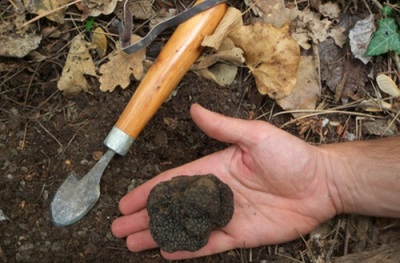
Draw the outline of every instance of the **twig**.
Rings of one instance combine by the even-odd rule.
[[[20,147],[22,152],[22,149],[23,151],[26,143],[26,138],[28,126],[28,120],[25,124],[23,137]]]
[[[382,9],[384,7],[378,2],[380,1],[375,0],[371,0],[373,4],[374,3],[379,9]]]
[[[52,134],[41,124],[42,123],[38,121],[39,127],[40,125],[42,129],[52,138],[62,147],[63,147],[62,143]]]
[[[76,0],[72,2],[59,7],[53,10],[49,10],[43,13],[28,21],[23,24],[22,27],[24,27],[40,19],[41,18],[45,17],[53,13],[70,6],[78,3],[82,1],[83,0]]]
[[[393,54],[393,58],[397,69],[397,75],[400,75],[400,60],[398,55],[394,52],[391,54]]]
[[[332,254],[333,254],[333,252],[336,242],[338,238],[339,231],[341,222],[341,220],[339,219],[337,224],[335,233],[334,240],[331,245],[325,258],[326,262],[329,262]]]
[[[326,114],[343,114],[367,117],[379,119],[385,118],[384,117],[368,114],[355,112],[336,110],[293,110],[291,111],[286,111],[277,113],[272,116],[275,117],[283,114],[292,113],[308,113],[306,112],[310,113],[302,116],[285,123],[280,127],[282,128],[294,123],[302,119],[310,117],[315,116]]]
[[[382,134],[381,137],[383,137],[394,123],[396,121],[400,114],[400,112],[399,110],[392,120],[388,125]]]

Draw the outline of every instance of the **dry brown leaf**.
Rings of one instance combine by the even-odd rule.
[[[274,26],[279,28],[280,27],[294,19],[298,15],[299,11],[297,8],[286,8],[283,0],[246,0],[245,1],[255,14],[259,16],[264,23],[272,24]]]
[[[43,0],[39,1],[35,0],[24,0],[24,4],[28,12],[40,15],[64,6],[68,4],[69,0]],[[46,18],[57,23],[62,24],[64,23],[64,13],[67,7],[65,7],[53,12],[50,13],[52,14],[47,15]]]
[[[379,88],[384,92],[389,95],[395,97],[395,98],[400,97],[400,91],[395,82],[388,76],[384,74],[379,74],[376,78],[377,83]]]
[[[319,85],[318,80],[317,67],[314,58],[311,56],[301,56],[299,66],[297,77],[297,82],[295,87],[290,95],[284,98],[276,101],[283,109],[288,110],[300,110],[315,109],[316,103],[320,96],[321,91]],[[296,117],[302,114],[292,114]]]
[[[96,47],[96,50],[100,57],[103,58],[106,54],[108,42],[107,39],[106,34],[102,28],[101,27],[97,27],[93,32],[92,39],[92,45],[93,43]]]
[[[29,26],[18,28],[25,23],[25,12],[23,15],[19,14],[14,14],[3,18],[0,23],[0,56],[13,57],[17,57],[21,58],[27,55],[38,47],[42,39],[42,35],[36,35],[34,32],[36,31],[35,28]]]
[[[373,58],[365,56],[366,52],[367,52],[367,48],[371,39],[372,35],[376,30],[374,22],[374,15],[370,15],[362,20],[357,21],[354,27],[349,31],[349,35],[350,43],[351,50],[354,56],[359,59],[365,64],[366,64]]]
[[[55,39],[61,37],[62,33],[57,27],[53,26],[49,26],[44,28],[41,30],[41,35],[45,38],[53,38]]]
[[[109,61],[101,66],[99,71],[102,74],[99,80],[101,84],[99,89],[104,92],[107,91],[112,92],[118,85],[123,89],[127,88],[130,83],[131,74],[137,80],[141,80],[143,73],[143,61],[145,58],[146,49],[142,49],[137,52],[132,54],[128,54],[121,50],[122,49],[118,46],[116,51],[109,56]],[[133,43],[141,39],[136,35],[132,35],[131,42]]]
[[[122,1],[120,0],[82,0],[84,1],[78,3],[77,6],[83,12],[82,15],[82,19],[86,19],[89,16],[96,17],[100,15],[100,14],[104,14],[106,15],[112,13],[115,9],[118,1]]]
[[[281,99],[289,95],[292,91],[296,83],[297,73],[300,57],[300,47],[290,35],[288,24],[280,28],[276,28],[268,24],[257,23],[252,25],[242,27],[231,32],[229,36],[234,42],[236,46],[240,47],[244,52],[245,62],[255,78],[257,87],[261,94],[267,94],[272,98],[277,99]]]
[[[0,35],[0,56],[12,57],[16,57],[20,58],[24,57],[34,50],[38,47],[41,41],[42,37],[32,34],[21,34],[13,33],[6,35]]]
[[[337,3],[332,3],[330,0],[329,2],[322,4],[319,7],[319,12],[325,17],[327,17],[331,19],[335,19],[339,18],[340,13],[340,9]]]
[[[219,45],[219,50],[215,53],[206,55],[198,60],[199,62],[193,68],[194,70],[207,68],[213,65],[218,62],[224,62],[238,66],[242,65],[245,60],[243,54],[243,50],[235,46],[232,40],[227,36]]]
[[[241,17],[242,15],[240,11],[241,10],[235,9],[237,8],[229,7],[223,18],[216,29],[212,35],[208,36],[205,37],[202,43],[202,46],[206,47],[210,47],[214,49],[215,50],[219,50],[221,44],[228,34],[231,31],[244,25]]]
[[[236,76],[238,70],[237,66],[222,63],[218,63],[213,66],[206,69],[202,69],[196,72],[205,78],[213,81],[222,87],[225,87],[231,84],[234,80]]]
[[[321,14],[315,13],[309,9],[305,9],[299,14],[292,25],[292,36],[299,44],[303,48],[308,50],[311,46],[311,42],[318,44],[323,42],[329,37],[333,38],[338,46],[342,47],[347,40],[347,36],[343,33],[347,30],[343,27],[339,26],[332,28],[332,24],[333,22],[326,18],[321,19]]]
[[[213,81],[219,85],[223,87],[230,85],[233,81],[237,73],[237,67],[243,64],[244,62],[243,50],[235,46],[232,40],[228,38],[224,38],[217,52],[200,58],[196,64],[191,68],[197,73],[202,76],[208,79]]]
[[[84,40],[83,35],[77,35],[71,43],[71,47],[68,54],[61,76],[57,84],[58,89],[62,91],[66,94],[74,94],[78,93],[82,91],[88,91],[89,87],[84,75],[96,76],[95,67],[92,58],[89,53],[90,44]]]
[[[393,108],[392,104],[389,103],[383,100],[375,99],[370,99],[368,100],[363,100],[360,104],[360,106],[365,110],[363,111],[372,112],[381,112],[385,110],[392,110]]]
[[[131,15],[137,19],[146,20],[150,18],[154,15],[155,12],[153,11],[152,6],[153,1],[151,0],[131,0],[126,3],[126,7],[127,7]],[[124,21],[124,9],[125,1],[119,1],[116,6],[114,12],[121,21]]]

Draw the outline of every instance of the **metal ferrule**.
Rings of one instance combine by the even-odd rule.
[[[115,126],[114,126],[109,133],[104,141],[104,143],[108,148],[112,150],[118,154],[123,156],[126,155],[134,141],[134,138],[129,135]]]

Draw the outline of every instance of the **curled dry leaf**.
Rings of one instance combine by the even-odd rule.
[[[239,66],[243,64],[245,60],[243,54],[243,50],[235,46],[233,42],[230,38],[224,38],[220,45],[219,50],[215,53],[211,54],[199,59],[199,64],[195,65],[194,69],[204,69],[209,67],[213,65],[218,62],[226,62],[234,65]]]
[[[379,74],[376,78],[377,83],[379,88],[384,92],[389,95],[395,97],[395,98],[400,97],[400,91],[399,89],[393,80],[388,76],[383,74]]]
[[[202,76],[208,79],[213,81],[219,85],[223,87],[230,85],[233,81],[237,73],[238,66],[242,65],[244,61],[243,50],[239,48],[235,47],[233,41],[229,38],[224,38],[217,52],[211,55],[207,55],[199,60],[199,61],[192,69]]]
[[[213,48],[215,50],[219,50],[221,44],[228,34],[231,31],[235,29],[243,26],[243,22],[241,17],[242,15],[240,11],[241,10],[235,9],[237,8],[230,7],[226,12],[223,18],[216,29],[213,34],[209,36],[205,36],[201,46]]]
[[[93,32],[92,39],[92,45],[93,43],[96,47],[96,50],[99,55],[99,56],[103,58],[106,54],[108,41],[107,40],[106,34],[104,31],[101,27],[97,27]]]
[[[99,71],[102,74],[99,80],[101,84],[100,85],[100,90],[105,92],[106,91],[112,92],[119,85],[123,89],[127,88],[130,83],[131,74],[137,80],[141,79],[143,74],[143,61],[145,58],[145,49],[140,50],[137,52],[132,54],[128,54],[121,50],[119,45],[116,50],[109,57],[109,61],[101,66]],[[132,35],[131,42],[135,42],[141,39],[136,35]]]
[[[299,66],[297,77],[297,82],[291,94],[283,99],[277,100],[277,102],[283,109],[288,110],[310,110],[315,109],[316,103],[319,98],[321,94],[321,90],[319,86],[318,80],[317,67],[313,57],[311,56],[301,56]],[[292,114],[296,117],[302,114]]]
[[[89,53],[90,44],[84,40],[83,35],[77,35],[71,43],[71,47],[68,54],[61,76],[57,84],[58,89],[62,91],[66,94],[74,94],[78,93],[82,91],[87,91],[89,87],[84,75],[96,76],[95,67],[92,58]]]
[[[371,99],[367,100],[363,100],[360,104],[360,105],[365,111],[370,112],[381,112],[385,110],[391,110],[393,109],[392,104],[380,99]]]
[[[255,24],[241,27],[231,32],[229,36],[237,46],[241,48],[244,52],[245,62],[255,78],[257,87],[261,94],[267,94],[272,98],[277,99],[281,99],[289,95],[295,86],[297,77],[297,71],[300,59],[300,47],[290,35],[288,24],[280,28],[276,28],[271,25],[265,24],[257,23]]]
[[[366,50],[367,52],[368,45],[371,39],[372,35],[375,31],[374,19],[374,15],[371,15],[366,18],[362,20],[357,21],[354,27],[350,30],[349,34],[350,44],[351,50],[354,56],[359,59],[365,64],[366,64],[373,58],[365,56]]]

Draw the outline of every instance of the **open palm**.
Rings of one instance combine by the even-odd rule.
[[[289,241],[309,232],[322,222],[334,216],[337,212],[331,197],[331,190],[326,175],[326,158],[323,150],[312,146],[289,134],[262,121],[248,121],[226,117],[206,110],[198,105],[193,105],[191,109],[192,118],[201,129],[211,137],[232,144],[229,148],[160,174],[123,197],[120,202],[120,211],[124,215],[113,222],[112,231],[116,237],[127,237],[127,247],[134,252],[157,247],[150,233],[146,203],[149,192],[156,184],[178,175],[213,174],[229,185],[234,193],[235,208],[233,217],[229,224],[222,229],[213,231],[206,246],[195,252],[181,251],[169,254],[162,251],[162,255],[168,259],[179,259],[203,256],[241,247],[253,247]]]

